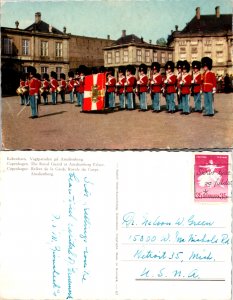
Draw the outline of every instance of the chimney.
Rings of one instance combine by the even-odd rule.
[[[152,40],[150,38],[149,43],[152,44]]]
[[[41,14],[42,13],[38,12],[36,13],[35,14],[35,23],[39,23],[41,20]]]
[[[144,40],[143,42],[143,37],[141,37],[141,41],[143,44]]]
[[[107,39],[110,40],[110,35],[107,35]]]
[[[126,35],[126,30],[122,30],[122,37],[125,37]]]
[[[52,33],[52,25],[49,25],[49,33]]]
[[[220,7],[218,6],[216,7],[215,8],[215,13],[217,18],[221,17],[220,16]]]
[[[196,10],[196,17],[199,21],[200,17],[200,7],[197,7]]]
[[[64,25],[63,29],[63,33],[66,34],[66,27]]]
[[[178,31],[178,25],[175,25],[175,31]]]
[[[15,22],[16,28],[16,29],[20,29],[18,28],[19,26],[19,22],[17,21]]]

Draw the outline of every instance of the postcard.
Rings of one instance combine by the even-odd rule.
[[[231,212],[232,204],[232,152],[104,152],[98,151],[94,152],[16,152],[1,152],[1,196],[0,241],[1,245],[0,278],[0,299],[86,299],[90,300],[103,299],[203,300],[232,300],[231,282],[232,278],[231,258],[232,254]]]

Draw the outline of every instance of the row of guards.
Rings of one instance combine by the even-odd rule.
[[[43,74],[43,83],[39,80],[34,67],[29,67],[30,80],[26,82],[23,77],[17,92],[23,98],[28,93],[32,110],[32,116],[38,116],[35,107],[37,107],[39,94],[43,97],[46,105],[48,102],[48,95],[51,94],[52,104],[57,104],[57,95],[60,94],[62,102],[65,103],[65,94],[70,93],[70,102],[74,102],[74,94],[77,94],[77,104],[82,107],[82,111],[86,112],[91,111],[101,111],[107,108],[114,111],[115,105],[115,95],[119,95],[120,109],[126,109],[131,110],[135,109],[135,95],[138,95],[140,104],[140,111],[148,111],[147,98],[147,93],[151,93],[152,105],[153,112],[160,112],[160,93],[166,98],[166,107],[168,112],[172,113],[176,111],[175,98],[175,94],[177,94],[178,109],[183,114],[190,114],[190,94],[194,94],[195,112],[202,112],[201,99],[200,93],[204,92],[204,115],[214,116],[213,99],[213,95],[216,91],[216,78],[214,73],[210,72],[212,65],[212,61],[210,57],[205,57],[200,61],[192,61],[192,67],[193,71],[190,75],[190,64],[186,61],[178,61],[176,67],[178,71],[178,75],[174,75],[175,63],[169,60],[165,65],[166,75],[162,76],[160,72],[160,64],[154,61],[151,66],[151,74],[147,76],[147,67],[144,63],[139,66],[139,75],[136,79],[136,68],[132,65],[118,67],[118,80],[114,77],[115,69],[111,68],[106,69],[102,67],[98,70],[94,67],[91,75],[88,75],[88,68],[83,65],[79,66],[75,77],[72,71],[68,72],[69,79],[67,82],[65,74],[60,74],[60,84],[57,80],[57,74],[51,71],[50,82],[48,74]],[[202,66],[205,73],[199,73]]]

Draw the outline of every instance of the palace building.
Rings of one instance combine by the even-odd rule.
[[[201,15],[200,7],[197,6],[195,16],[188,22],[183,30],[179,31],[177,26],[175,27],[175,31],[172,31],[168,39],[168,45],[174,48],[174,61],[183,60],[188,60],[190,63],[194,60],[201,60],[202,57],[207,56],[213,59],[213,71],[218,74],[222,75],[227,73],[232,74],[233,48],[232,21],[232,14],[221,14],[219,5],[215,9],[215,14],[211,15]]]

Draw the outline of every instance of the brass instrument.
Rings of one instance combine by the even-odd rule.
[[[16,91],[17,95],[23,95],[23,91],[21,87],[18,87]]]
[[[60,93],[65,90],[64,89],[62,86],[58,86],[57,88],[57,92]]]
[[[39,92],[40,90],[40,94],[43,94],[45,92],[45,88],[44,87],[40,87]]]
[[[25,86],[23,87],[22,88],[23,94],[25,94],[29,92],[29,88]]]

